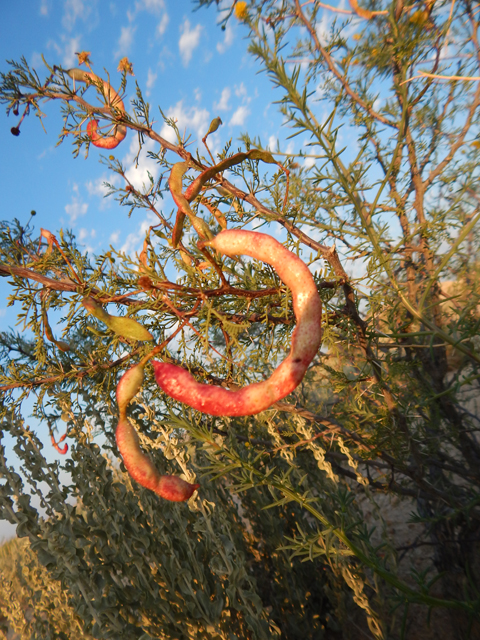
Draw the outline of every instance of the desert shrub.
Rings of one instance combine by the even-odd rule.
[[[103,109],[85,103],[70,81],[84,73],[52,67],[43,81],[22,60],[2,76],[0,98],[12,110],[43,100],[62,100],[65,132],[75,135],[74,152],[96,142],[91,131],[79,132],[80,122],[93,116],[113,122],[112,136],[125,127],[159,143],[161,151],[152,155],[166,178],[137,191],[127,180],[126,169],[112,154],[103,160],[125,183],[110,193],[131,211],[154,210],[159,223],[148,230],[139,260],[112,249],[92,259],[78,251],[73,235],[42,230],[43,250],[34,228],[11,221],[1,226],[1,273],[12,278],[12,299],[28,333],[2,333],[2,431],[13,437],[23,473],[15,471],[1,449],[0,513],[25,537],[52,579],[67,587],[72,611],[95,638],[168,638],[359,637],[409,637],[411,605],[449,613],[457,638],[478,635],[480,441],[478,416],[468,406],[468,396],[478,394],[480,356],[477,272],[479,201],[477,191],[479,82],[467,80],[478,75],[477,15],[469,2],[427,4],[419,8],[394,2],[374,11],[351,2],[352,12],[333,21],[329,35],[320,31],[321,3],[284,2],[236,2],[223,17],[241,19],[249,30],[250,48],[279,91],[279,105],[294,135],[308,136],[308,148],[296,156],[264,149],[261,139],[245,136],[239,152],[228,144],[215,159],[202,147],[192,154],[171,119],[178,143],[167,142],[152,127],[149,108],[138,88],[132,115],[110,105],[103,81],[93,78],[107,102]],[[169,504],[131,480],[120,465],[114,433],[119,418],[114,393],[120,372],[148,358],[153,345],[128,335],[105,315],[134,319],[153,335],[157,359],[185,367],[200,380],[232,389],[265,379],[288,352],[295,323],[290,294],[273,270],[262,263],[210,252],[206,240],[226,227],[237,230],[254,218],[283,233],[283,243],[311,266],[323,305],[323,343],[301,384],[286,398],[256,416],[213,416],[194,410],[160,392],[149,364],[141,390],[128,409],[128,417],[161,473],[178,474],[201,489],[185,504]],[[409,549],[401,549],[379,519],[380,538],[363,514],[383,496],[409,505],[420,533]],[[21,403],[34,394],[34,417],[59,431],[66,429],[73,456],[64,464],[46,462],[38,435],[28,426]],[[399,560],[422,546],[430,550],[431,564],[419,572],[399,571]],[[162,207],[162,197],[171,194],[177,206],[170,216]],[[106,308],[90,315],[86,296]],[[38,495],[44,514],[31,505],[32,494]],[[123,63],[122,89],[127,87],[128,61]],[[455,281],[460,288],[442,287],[445,281]],[[87,53],[78,60],[90,68]],[[430,75],[416,71],[430,64]],[[311,168],[299,164],[308,155]],[[448,61],[441,57],[448,41]]]

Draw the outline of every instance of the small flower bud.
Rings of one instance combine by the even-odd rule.
[[[20,134],[20,129],[17,127],[12,127],[11,129],[11,133],[15,136],[19,136]]]

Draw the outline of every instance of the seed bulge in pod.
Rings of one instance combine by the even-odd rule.
[[[131,400],[135,397],[143,383],[144,377],[144,367],[141,365],[135,365],[126,371],[121,378],[117,386],[116,395],[120,413],[123,413]]]

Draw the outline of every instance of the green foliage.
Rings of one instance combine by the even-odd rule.
[[[261,140],[245,136],[237,153],[229,143],[217,159],[189,152],[177,129],[177,145],[162,139],[152,128],[149,108],[137,86],[133,120],[125,125],[161,144],[155,158],[162,178],[139,191],[127,182],[125,167],[111,155],[103,162],[125,182],[123,189],[110,185],[111,194],[131,213],[156,212],[159,224],[149,229],[139,261],[112,249],[92,260],[78,252],[74,238],[65,232],[40,251],[35,231],[12,220],[0,227],[0,273],[9,277],[22,331],[1,333],[1,436],[8,434],[23,465],[21,474],[13,469],[2,444],[0,463],[0,513],[27,539],[51,579],[67,586],[72,613],[95,638],[303,638],[358,637],[358,628],[372,638],[407,637],[410,603],[448,610],[458,638],[475,637],[479,627],[480,448],[478,416],[468,403],[479,389],[478,143],[480,83],[417,78],[418,64],[440,74],[444,48],[459,59],[455,75],[478,76],[477,18],[468,2],[428,4],[419,14],[397,2],[382,7],[386,13],[365,19],[339,15],[328,34],[320,33],[321,3],[251,1],[243,20],[250,30],[250,49],[280,92],[279,105],[294,136],[308,137],[308,147],[296,156],[263,150]],[[169,504],[132,482],[117,463],[115,386],[122,371],[150,354],[151,346],[104,320],[127,318],[154,338],[158,358],[186,367],[200,380],[235,388],[267,377],[288,351],[294,324],[290,296],[274,271],[252,260],[220,257],[197,243],[223,227],[238,228],[253,220],[285,230],[284,244],[317,268],[315,279],[324,304],[323,345],[302,383],[287,400],[252,418],[214,418],[191,411],[161,394],[147,364],[144,386],[128,410],[144,450],[150,452],[162,473],[181,473],[190,483],[200,478],[201,489],[187,504]],[[9,109],[50,99],[62,99],[66,131],[74,133],[90,109],[78,101],[64,71],[54,66],[44,84],[24,60],[1,77],[0,98]],[[366,504],[376,509],[383,495],[408,506],[421,533],[405,554],[380,518],[380,535],[365,518]],[[59,431],[67,430],[73,457],[64,464],[46,462],[38,435],[27,427],[24,403],[34,396],[33,417]],[[433,550],[422,572],[402,568],[420,545]],[[168,216],[160,207],[170,193],[179,209]],[[81,303],[87,295],[94,301],[94,321]],[[61,334],[71,349],[63,351],[54,337]],[[44,513],[32,506],[31,495],[39,497]],[[76,135],[76,152],[89,140]],[[119,113],[100,113],[114,122]],[[168,339],[179,325],[176,344]],[[308,156],[311,168],[298,164]]]

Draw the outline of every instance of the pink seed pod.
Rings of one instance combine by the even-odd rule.
[[[167,395],[204,413],[212,415],[231,416],[253,415],[263,411],[292,392],[302,380],[309,365],[320,347],[322,334],[321,327],[322,304],[313,277],[304,262],[272,237],[262,233],[240,230],[224,230],[212,240],[201,243],[231,257],[244,254],[270,264],[277,272],[280,278],[291,290],[297,325],[293,333],[290,353],[267,380],[249,385],[237,391],[231,391],[218,386],[208,385],[197,382],[191,374],[181,367],[156,361],[152,362],[157,383]]]
[[[103,87],[103,92],[108,104],[121,111],[125,111],[125,106],[118,93],[113,89],[109,83],[103,80],[92,72],[87,72],[78,68],[74,68],[67,71],[70,77],[76,81],[84,82],[88,84],[102,83]],[[102,136],[97,133],[98,125],[98,120],[92,119],[87,125],[87,133],[93,145],[100,148],[109,149],[113,149],[125,139],[127,131],[125,125],[116,125],[114,135],[108,136]]]
[[[114,135],[106,136],[99,135],[97,131],[99,123],[98,119],[92,119],[87,125],[87,133],[93,145],[99,148],[108,149],[115,149],[126,136],[126,127],[122,125],[116,127],[116,131]]]
[[[141,450],[137,434],[132,426],[125,417],[121,417],[116,429],[116,441],[124,463],[131,477],[138,483],[154,492],[161,497],[169,501],[180,502],[188,500],[199,487],[199,484],[191,484],[175,476],[161,476],[151,461]]]
[[[126,408],[131,400],[135,397],[143,383],[144,377],[144,367],[139,364],[132,367],[125,372],[117,385],[116,394],[119,411],[121,416],[125,415]]]

